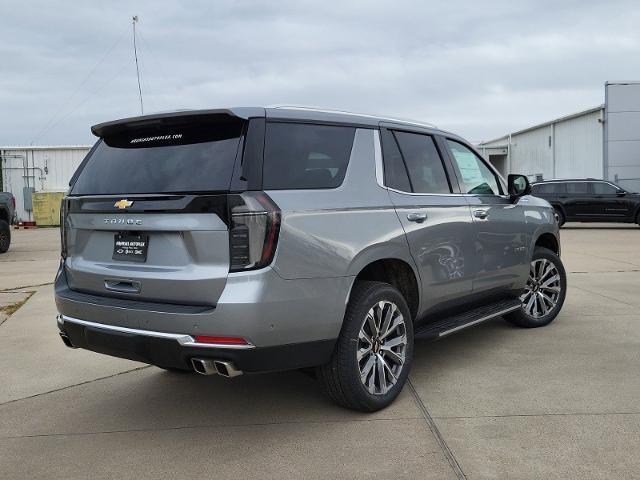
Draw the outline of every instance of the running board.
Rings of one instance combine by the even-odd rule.
[[[439,338],[474,325],[478,324],[504,314],[511,312],[520,308],[521,304],[520,299],[510,299],[497,302],[470,310],[466,312],[427,323],[422,325],[417,328],[414,334],[414,338],[419,339],[432,339]]]

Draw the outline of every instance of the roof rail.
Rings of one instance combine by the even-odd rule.
[[[384,121],[408,123],[423,126],[430,128],[437,128],[436,125],[426,122],[409,119],[387,117],[383,116],[359,113],[341,110],[307,106],[297,105],[275,104],[277,105],[267,105],[267,108],[279,109],[302,110],[324,113],[331,113],[364,117],[378,119]]]

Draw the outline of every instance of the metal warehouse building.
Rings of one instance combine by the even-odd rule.
[[[632,191],[640,191],[640,82],[606,82],[605,87],[605,101],[603,105],[533,126],[478,145],[479,150],[502,174],[521,173],[529,176],[531,180],[559,178],[603,178],[615,182]]]
[[[0,166],[1,180],[0,191],[12,192],[16,199],[16,211],[18,220],[28,221],[33,219],[31,192],[66,192],[68,188],[68,183],[76,169],[91,147],[83,145],[75,146],[24,146],[0,147]]]

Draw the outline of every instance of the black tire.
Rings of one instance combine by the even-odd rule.
[[[564,225],[565,221],[566,221],[565,216],[561,209],[557,208],[555,208],[555,212],[557,216],[558,226],[561,227]]]
[[[397,289],[387,283],[368,281],[357,281],[354,285],[345,315],[342,328],[331,360],[325,365],[317,368],[317,376],[323,390],[335,403],[350,409],[366,412],[372,412],[385,408],[393,402],[400,392],[407,379],[412,362],[413,348],[413,327],[411,315],[405,299]],[[369,312],[381,301],[389,302],[396,306],[402,316],[402,324],[388,330],[406,341],[403,347],[404,360],[402,364],[391,362],[389,354],[381,349],[384,340],[372,342],[369,354],[359,362],[357,357],[362,341],[359,336]],[[361,379],[360,362],[364,363],[363,370],[372,356],[371,361],[376,362],[379,354],[394,369],[397,380],[386,392],[371,393]],[[369,370],[371,374],[365,377],[373,384],[374,391],[381,382],[376,382],[374,375],[380,378],[377,362]],[[387,370],[382,366],[383,377],[391,379],[387,374]],[[395,322],[399,317],[391,314],[391,321]],[[381,316],[390,310],[383,309]]]
[[[11,241],[11,232],[9,224],[5,220],[0,220],[0,253],[5,253],[9,249]]]
[[[528,314],[524,301],[520,309],[505,315],[505,319],[516,326],[528,328],[532,328],[544,326],[549,324],[556,318],[562,307],[566,296],[567,282],[566,273],[562,263],[558,255],[554,252],[548,249],[541,247],[536,247],[533,254],[532,263],[538,260],[545,260],[552,263],[559,275],[559,285],[560,291],[555,304],[545,315],[537,316]],[[539,290],[536,287],[535,291]]]

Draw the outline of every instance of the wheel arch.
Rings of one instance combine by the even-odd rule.
[[[369,263],[363,266],[354,278],[354,283],[360,280],[377,281],[388,283],[398,289],[405,299],[414,321],[417,317],[420,305],[420,281],[415,268],[404,259],[391,257],[393,258],[380,258]],[[352,296],[350,291],[349,298]]]
[[[7,209],[2,206],[0,206],[0,220],[4,220],[6,223],[10,224],[11,222],[10,223],[9,213]]]
[[[539,235],[536,239],[534,243],[534,247],[538,246],[546,248],[552,251],[558,255],[560,255],[560,244],[559,240],[556,235],[550,232],[544,232]]]

